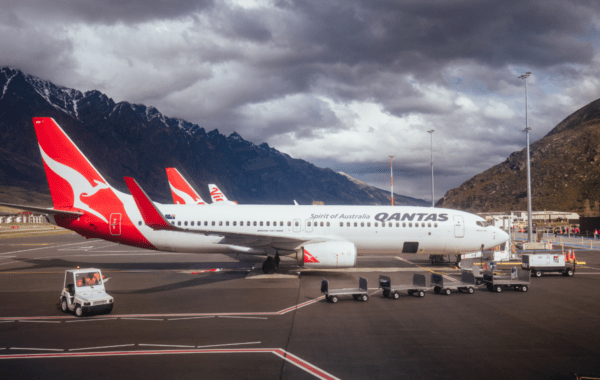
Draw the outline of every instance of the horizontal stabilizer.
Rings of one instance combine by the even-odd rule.
[[[84,215],[82,212],[60,210],[49,208],[51,209],[41,207],[31,206],[20,205],[7,203],[0,203],[0,206],[4,206],[17,209],[45,214],[60,215],[65,215],[76,216],[78,217]]]
[[[134,179],[130,177],[124,177],[126,183],[132,195],[139,210],[146,225],[156,230],[178,230],[173,226],[172,226],[158,210],[148,196]]]

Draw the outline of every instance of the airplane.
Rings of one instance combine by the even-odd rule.
[[[173,199],[175,204],[188,204],[207,205],[191,186],[187,180],[182,176],[176,168],[166,168],[167,175]],[[210,205],[236,205],[236,202],[230,201],[226,198],[216,185],[209,185],[209,190],[213,187],[211,194],[213,201]],[[220,202],[215,202],[215,198]]]
[[[208,185],[212,201],[212,204],[232,205],[236,205],[238,203],[234,201],[229,201],[220,189],[214,184],[210,184]]]
[[[6,206],[46,214],[50,223],[72,230],[87,238],[97,238],[143,248],[171,252],[204,253],[242,253],[267,256],[261,268],[266,273],[272,273],[278,268],[281,256],[293,257],[301,268],[350,268],[356,266],[357,255],[440,254],[457,254],[495,247],[508,240],[508,234],[476,215],[452,209],[403,206],[365,206],[241,205],[237,207],[196,207],[192,205],[166,205],[154,203],[132,177],[124,177],[131,195],[123,193],[111,187],[72,141],[52,118],[42,117],[33,120],[54,207],[48,208],[1,203]]]

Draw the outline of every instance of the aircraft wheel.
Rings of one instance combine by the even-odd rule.
[[[400,295],[399,297],[399,293],[395,292],[393,294],[393,298],[395,299],[399,299]]]
[[[61,301],[61,310],[64,312],[68,312],[68,306],[66,298],[63,297]]]

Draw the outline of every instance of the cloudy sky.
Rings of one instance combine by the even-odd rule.
[[[178,117],[228,135],[235,131],[256,144],[266,142],[280,151],[347,174],[389,190],[389,155],[394,155],[394,192],[430,200],[430,135],[426,132],[434,128],[435,198],[525,147],[525,86],[519,75],[529,70],[529,112],[532,142],[541,138],[570,113],[600,97],[600,1],[561,1],[363,0],[103,0],[0,0],[0,66],[11,66],[61,85],[85,91],[96,89],[119,101],[152,105],[167,116]]]

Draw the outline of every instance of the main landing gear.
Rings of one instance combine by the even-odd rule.
[[[274,258],[268,256],[266,260],[262,265],[262,269],[265,274],[270,274],[274,273],[279,266],[280,260],[279,256],[277,253]]]

